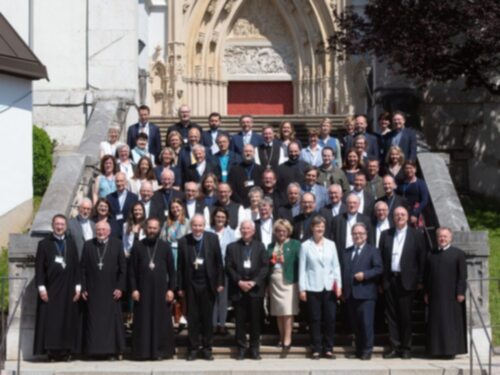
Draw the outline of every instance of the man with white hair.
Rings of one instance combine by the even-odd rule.
[[[170,132],[174,130],[180,133],[183,140],[184,144],[188,144],[188,133],[189,129],[193,128],[197,128],[201,135],[202,129],[198,124],[191,121],[191,111],[188,105],[184,104],[179,107],[178,112],[179,122],[175,123],[168,128],[167,137]]]
[[[79,203],[78,208],[78,215],[68,221],[68,228],[67,232],[68,236],[72,238],[76,246],[78,253],[79,260],[81,258],[84,242],[94,238],[95,234],[95,224],[90,218],[91,213],[93,208],[92,201],[88,198],[82,198]]]
[[[187,167],[184,181],[186,182],[193,181],[197,183],[201,182],[206,175],[210,173],[215,173],[217,168],[215,164],[213,164],[211,160],[207,160],[206,155],[206,151],[205,147],[199,144],[197,144],[191,147],[194,156],[195,162]]]
[[[233,198],[237,203],[242,203],[245,208],[250,207],[250,202],[248,196],[250,189],[255,186],[261,186],[262,182],[262,173],[265,168],[255,163],[254,157],[255,153],[254,146],[250,144],[243,145],[243,161],[239,164],[233,167],[230,172],[228,178],[228,182],[231,186],[233,191]]]
[[[126,262],[122,242],[118,239],[110,237],[111,229],[109,223],[102,221],[96,223],[96,238],[86,242],[82,254],[81,266],[82,278],[82,297],[86,302],[86,317],[84,331],[85,353],[92,356],[109,357],[113,359],[121,356],[125,348],[125,335],[122,316],[121,299],[126,287]]]
[[[374,214],[375,214],[374,224],[375,232],[375,244],[378,248],[381,235],[383,231],[394,227],[393,221],[389,216],[389,209],[387,203],[380,201],[375,204]]]
[[[229,297],[233,303],[236,320],[236,338],[238,349],[237,360],[245,359],[247,345],[246,328],[248,322],[250,329],[250,358],[257,360],[261,359],[260,352],[261,313],[266,286],[265,282],[268,272],[268,258],[266,250],[263,244],[255,239],[255,224],[249,220],[244,220],[240,226],[241,238],[237,241],[229,244],[227,248],[225,262],[229,288]]]
[[[161,175],[161,179],[162,187],[153,194],[152,203],[152,209],[150,212],[150,216],[159,218],[162,225],[166,219],[171,201],[176,198],[181,200],[184,198],[184,194],[177,190],[173,189],[175,178],[173,171],[169,169],[164,169]]]
[[[358,212],[359,211],[360,199],[356,194],[350,193],[347,198],[346,201],[347,212],[339,215],[333,219],[330,234],[331,238],[335,241],[339,254],[343,253],[345,249],[353,245],[352,232],[352,228],[355,224],[360,222],[365,224],[368,234],[367,242],[370,244],[374,244],[374,242],[370,217]]]
[[[151,201],[154,193],[153,188],[151,182],[146,180],[141,183],[140,192],[140,197],[139,201],[143,204],[145,211],[145,215],[146,219],[150,217],[151,209]]]
[[[224,290],[225,278],[220,246],[218,236],[211,232],[205,231],[205,217],[197,212],[190,221],[191,233],[181,238],[179,242],[179,260],[178,265],[179,295],[187,298],[188,313],[187,318],[189,343],[187,361],[196,360],[201,343],[204,359],[213,360],[212,350],[213,340],[213,310],[216,296]]]
[[[264,197],[261,201],[259,205],[259,219],[255,221],[255,240],[262,242],[267,249],[268,245],[274,242],[273,223],[274,225],[273,208],[274,204],[272,199],[268,197]]]
[[[337,184],[333,184],[328,187],[327,195],[329,200],[325,207],[320,210],[321,215],[327,220],[327,228],[331,228],[332,223],[334,218],[341,214],[346,212],[346,205],[342,202],[343,194],[343,189],[341,185]]]
[[[138,201],[138,196],[135,194],[127,190],[127,178],[124,172],[118,172],[115,176],[116,191],[108,195],[107,198],[110,204],[116,223],[117,232],[116,234],[118,238],[122,239],[123,233],[123,225],[126,221],[130,211],[130,209],[134,203]]]

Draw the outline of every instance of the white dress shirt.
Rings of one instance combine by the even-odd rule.
[[[360,202],[358,210],[359,213],[363,213],[364,209],[364,203],[365,205],[364,198],[364,192],[363,190],[359,191],[353,190],[352,193],[359,197],[360,201]]]
[[[196,211],[196,201],[194,200],[187,200],[186,203],[186,208],[188,216],[190,219],[195,215]]]
[[[145,217],[148,218],[149,218],[150,207],[151,205],[151,200],[147,201],[149,202],[140,201],[143,203],[145,211]]]
[[[261,230],[261,240],[267,250],[268,245],[272,242],[272,217],[269,218],[261,221],[260,232]]]
[[[118,196],[118,200],[120,209],[120,211],[123,211],[123,207],[127,196],[127,191],[125,188],[125,190],[120,193],[121,192],[117,192]]]
[[[200,177],[201,176],[204,174],[206,167],[206,160],[205,160],[200,163],[197,164],[196,169]]]
[[[388,219],[387,218],[381,222],[379,221],[377,221],[376,230],[376,247],[378,247],[381,234],[384,230],[386,230],[390,228],[390,224]]]
[[[338,204],[333,204],[332,206],[331,213],[332,211],[332,216],[334,217],[339,215],[340,208],[341,206],[341,202],[336,203]]]
[[[352,235],[351,230],[352,232],[352,228],[357,222],[357,214],[355,215],[348,214],[347,220],[346,231],[346,239],[345,248],[349,248],[349,247],[353,246],[353,242]]]
[[[94,237],[91,225],[90,224],[90,220],[88,219],[84,219],[80,217],[79,218],[78,220],[80,224],[82,229],[82,233],[85,240],[86,241],[91,239]]]
[[[392,272],[401,272],[400,262],[403,249],[406,237],[407,231],[407,226],[400,230],[396,228],[396,231],[393,242],[392,254],[391,269]]]

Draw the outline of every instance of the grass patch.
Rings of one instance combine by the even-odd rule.
[[[481,196],[462,196],[461,200],[472,230],[488,230],[489,236],[490,251],[489,264],[489,278],[500,278],[500,202],[492,199]],[[489,288],[489,303],[494,344],[497,346],[500,345],[500,290],[498,282],[491,282]]]
[[[39,209],[43,196],[39,196],[35,195],[33,198],[33,217],[35,216]]]
[[[0,306],[5,312],[8,311],[9,295],[9,288],[8,279],[3,279],[3,277],[8,277],[8,252],[7,248],[3,247],[0,250],[0,276],[4,281],[0,282],[0,293],[3,297],[3,301],[0,301]]]

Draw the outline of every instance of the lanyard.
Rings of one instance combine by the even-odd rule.
[[[245,246],[244,248],[246,259],[246,260],[250,260],[251,258],[252,252],[253,250],[251,246]]]
[[[194,246],[194,250],[195,258],[200,258],[200,255],[203,249],[203,236],[198,243],[198,247],[196,243]]]
[[[168,209],[169,208],[169,204],[171,200],[172,191],[171,193],[171,190],[168,194],[168,200],[167,197],[167,193],[165,192],[164,191],[163,198],[165,206],[165,209]]]
[[[248,180],[251,180],[251,176],[255,166],[255,163],[252,163],[251,167],[246,167],[245,170],[247,177]]]

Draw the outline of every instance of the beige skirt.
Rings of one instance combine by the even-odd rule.
[[[284,280],[283,271],[282,269],[274,269],[271,275],[269,289],[270,293],[271,315],[274,316],[281,316],[298,315],[299,305],[298,287],[297,283],[291,284]]]

